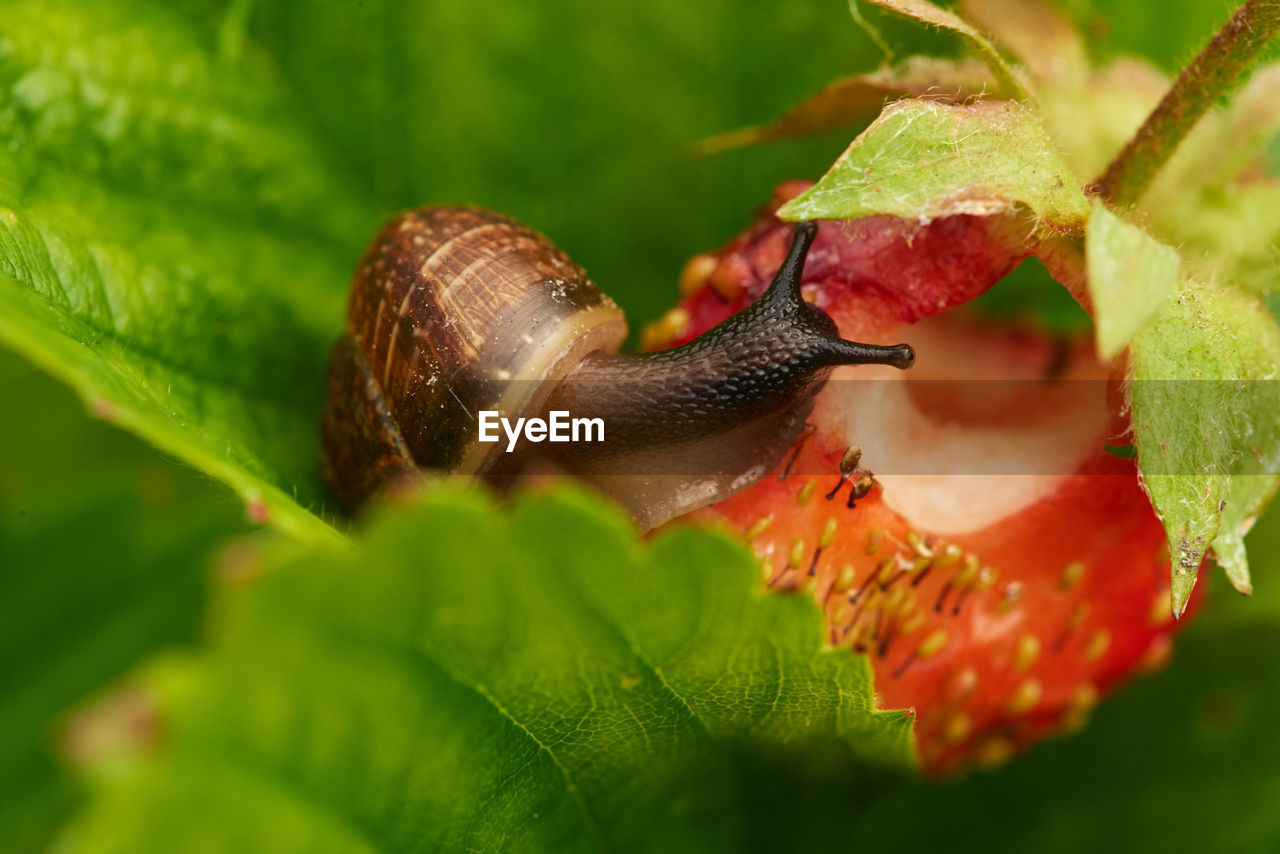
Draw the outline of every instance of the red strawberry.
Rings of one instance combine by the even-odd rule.
[[[1026,233],[1016,218],[958,216],[921,225],[885,218],[823,224],[805,267],[806,295],[836,318],[844,337],[875,343],[908,339],[918,354],[911,374],[859,366],[836,375],[820,396],[807,431],[777,473],[702,514],[727,521],[750,541],[771,587],[810,590],[826,608],[831,642],[871,656],[882,706],[915,709],[921,761],[931,774],[1004,759],[1042,736],[1081,725],[1096,702],[1134,671],[1160,664],[1170,650],[1169,561],[1162,527],[1139,483],[1134,462],[1108,453],[1104,445],[1124,445],[1128,426],[1106,367],[1097,363],[1088,340],[1056,340],[945,311],[976,296],[1016,266],[1026,254],[1005,229]],[[687,267],[682,305],[650,331],[650,344],[683,342],[745,306],[766,287],[790,243],[791,227],[768,216],[716,255],[697,258]],[[805,188],[796,182],[778,189],[777,203]]]

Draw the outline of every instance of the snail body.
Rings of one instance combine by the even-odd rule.
[[[836,365],[877,363],[907,367],[913,358],[910,348],[863,345],[840,339],[830,317],[800,296],[800,273],[817,225],[803,223],[771,288],[747,309],[681,347],[640,355],[617,354],[627,328],[619,308],[568,257],[540,234],[501,215],[475,208],[429,207],[402,213],[378,233],[357,267],[348,310],[347,333],[334,350],[329,372],[329,398],[322,424],[326,480],[343,506],[354,510],[390,479],[425,468],[478,477],[504,487],[529,468],[564,470],[593,484],[628,509],[643,530],[743,488],[764,474],[782,457],[812,409],[813,398]],[[504,442],[480,442],[479,413],[487,411],[514,418],[560,411],[602,421],[604,442],[532,445],[512,455]]]

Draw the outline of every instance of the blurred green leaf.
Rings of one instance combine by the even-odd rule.
[[[1139,127],[1169,87],[1171,81],[1154,68],[1141,60],[1125,57],[1087,77],[1077,85],[1066,83],[1043,89],[1040,108],[1042,119],[1067,161],[1082,177],[1093,178],[1099,175]]]
[[[1201,152],[1200,165],[1205,168],[1200,177],[1201,183],[1223,185],[1236,178],[1253,166],[1280,129],[1280,64],[1272,63],[1255,70],[1220,115],[1220,120],[1214,123],[1215,145],[1205,145],[1212,150]]]
[[[1177,241],[1183,256],[1194,271],[1223,285],[1258,294],[1266,294],[1280,290],[1280,182],[1272,178],[1259,178],[1231,186],[1182,187],[1178,197],[1165,206],[1143,203],[1146,209],[1160,211],[1152,224],[1166,240]]]
[[[1266,162],[1267,147],[1280,129],[1280,64],[1259,69],[1225,109],[1206,116],[1184,142],[1173,162],[1161,173],[1142,202],[1154,231],[1173,243],[1202,278],[1260,294],[1280,290],[1280,184]]]
[[[1030,256],[988,290],[964,307],[983,315],[1029,326],[1051,334],[1064,335],[1092,333],[1093,323],[1088,313],[1054,278],[1039,257]]]
[[[374,0],[326,3],[321,14],[310,0],[280,0],[255,4],[249,34],[272,58],[293,89],[338,168],[389,210],[435,202],[479,204],[515,216],[552,238],[625,308],[633,330],[669,309],[676,298],[679,269],[690,256],[722,243],[746,224],[777,182],[821,174],[849,141],[845,133],[700,157],[699,140],[770,120],[839,77],[879,67],[881,56],[838,0],[743,3],[732,0],[649,0],[618,5],[579,0],[540,3],[500,0],[479,13],[471,6],[427,0]]]
[[[1180,261],[1177,251],[1154,240],[1143,230],[1120,219],[1099,202],[1095,201],[1085,242],[1088,287],[1093,306],[1098,354],[1104,361],[1116,357],[1132,339],[1157,313],[1178,287]]]
[[[1277,393],[1276,365],[1280,363],[1280,332],[1268,310],[1258,300],[1234,291],[1186,283],[1175,300],[1168,300],[1156,318],[1132,341],[1130,371],[1133,430],[1143,479],[1167,531],[1171,553],[1174,611],[1180,614],[1190,594],[1204,553],[1211,545],[1238,587],[1248,588],[1248,570],[1235,539],[1274,488],[1280,468],[1280,397]]]
[[[307,850],[323,839],[325,849],[606,849],[737,848],[746,842],[755,816],[734,767],[738,751],[776,753],[878,773],[913,767],[909,715],[874,711],[868,660],[826,647],[819,608],[806,596],[765,595],[756,563],[741,546],[719,535],[678,528],[639,548],[630,525],[576,491],[519,502],[509,520],[474,494],[436,491],[414,510],[382,513],[355,550],[298,551],[278,564],[268,561],[248,590],[224,600],[212,650],[153,668],[147,681],[161,708],[166,739],[155,760],[132,778],[106,780],[93,808],[69,831],[72,850]]]
[[[1096,63],[1103,64],[1125,53],[1145,57],[1167,72],[1176,72],[1192,59],[1229,17],[1238,2],[1206,2],[1202,0],[1127,0],[1123,4],[1105,0],[1057,0],[1062,9],[1075,20],[1085,34],[1086,43]]]
[[[70,393],[6,352],[0,351],[0,410],[18,414],[0,425],[0,851],[15,852],[42,850],[54,828],[79,799],[79,788],[54,760],[59,721],[69,708],[158,646],[192,640],[204,607],[204,574],[210,549],[219,537],[245,530],[240,507],[214,487],[162,460],[132,436],[88,418]]]
[[[959,5],[964,18],[1004,47],[1026,68],[1034,82],[1045,87],[1075,86],[1082,82],[1089,72],[1089,64],[1082,35],[1074,24],[1052,0],[961,0]]]
[[[105,416],[232,485],[282,529],[307,538],[334,539],[338,534],[306,508],[320,509],[317,425],[326,355],[339,325],[349,267],[377,218],[333,177],[268,75],[256,68],[219,61],[199,31],[173,10],[136,0],[107,4],[14,0],[0,22],[0,134],[8,142],[0,151],[0,338],[75,387]]]
[[[988,216],[1024,206],[1046,224],[1062,230],[1082,230],[1090,209],[1074,175],[1058,155],[1031,111],[1008,101],[981,102],[970,106],[951,106],[923,100],[906,100],[891,105],[848,149],[815,186],[783,206],[778,215],[786,219],[838,219],[883,214],[922,220],[961,214]]]

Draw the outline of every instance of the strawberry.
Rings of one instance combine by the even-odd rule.
[[[885,218],[823,223],[805,267],[805,295],[835,318],[844,337],[871,342],[906,339],[916,347],[917,367],[908,375],[871,367],[842,369],[821,393],[807,427],[777,472],[699,515],[739,531],[760,559],[766,584],[778,590],[810,590],[826,612],[830,643],[870,657],[881,706],[914,710],[921,765],[933,775],[1004,760],[1043,736],[1081,726],[1096,703],[1132,673],[1161,664],[1168,657],[1174,625],[1169,606],[1169,558],[1163,528],[1141,486],[1134,461],[1106,448],[1124,444],[1128,426],[1109,367],[1097,363],[1090,340],[1053,338],[951,310],[986,290],[1026,257],[1000,230],[1023,228],[1014,219],[956,216],[923,225]],[[647,332],[649,346],[683,343],[748,304],[767,286],[790,241],[791,227],[768,215],[717,254],[697,257],[686,267],[681,304]],[[796,181],[777,189],[775,206],[808,186]]]

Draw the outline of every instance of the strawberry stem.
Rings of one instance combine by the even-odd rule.
[[[1092,192],[1115,206],[1127,207],[1137,201],[1189,131],[1216,100],[1221,97],[1234,80],[1251,65],[1254,58],[1280,27],[1280,0],[1249,0],[1238,8],[1227,23],[1185,69],[1136,133],[1093,185]]]

